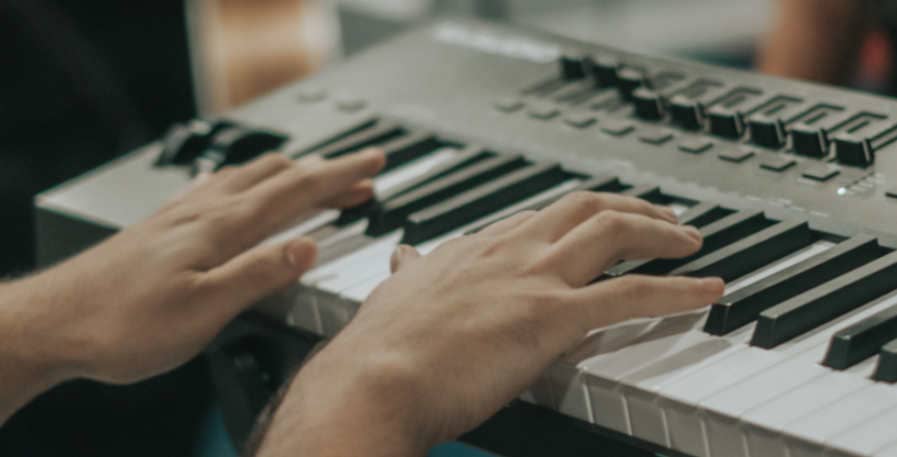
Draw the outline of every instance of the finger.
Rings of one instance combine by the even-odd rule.
[[[620,212],[611,210],[599,213],[576,227],[554,244],[545,260],[547,268],[554,269],[571,285],[583,285],[597,277],[609,267],[621,260],[664,258],[677,258],[686,256],[697,252],[702,243],[701,235],[696,228],[672,224],[664,220],[653,219],[640,214]]]
[[[222,181],[222,187],[227,190],[233,192],[238,192],[246,190],[267,179],[295,166],[295,163],[285,155],[280,153],[267,153],[243,166],[235,168],[235,172]]]
[[[362,204],[374,197],[374,187],[373,180],[369,179],[365,179],[357,183],[347,191],[324,203],[322,206],[326,208],[337,208],[341,209],[354,207]]]
[[[295,282],[305,272],[313,266],[317,252],[314,242],[306,237],[281,243],[261,245],[234,258],[223,265],[203,274],[202,281],[209,299],[203,301],[224,309],[232,316],[235,316],[262,298]]]
[[[403,244],[398,246],[394,251],[390,259],[390,269],[391,273],[396,273],[408,265],[413,261],[421,257],[420,253],[412,246]]]
[[[539,238],[554,241],[560,238],[569,231],[600,212],[612,210],[621,212],[639,214],[643,216],[672,223],[678,223],[676,216],[670,209],[655,205],[644,200],[633,197],[604,193],[588,192],[572,192],[540,212],[539,216],[530,220],[523,229]]]
[[[506,218],[488,226],[477,233],[488,236],[492,236],[505,233],[516,228],[534,216],[538,212],[529,210],[520,212]]]
[[[360,181],[373,177],[385,165],[385,158],[382,151],[375,149],[370,150],[323,162],[313,167],[293,167],[258,185],[248,191],[250,200],[257,206],[262,217],[252,223],[263,235],[269,233],[304,212],[321,206],[322,203],[334,198],[350,189]]]
[[[709,305],[717,301],[724,294],[725,284],[720,278],[659,277],[630,275],[624,277],[594,284],[573,292],[573,300],[574,310],[587,325],[586,331],[614,324],[636,318],[648,318],[689,311]]]

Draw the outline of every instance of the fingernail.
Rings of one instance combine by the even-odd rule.
[[[722,278],[714,277],[708,278],[702,278],[700,281],[702,287],[709,291],[713,291],[721,294],[725,287],[725,283]]]
[[[688,235],[690,237],[696,241],[700,242],[702,240],[702,236],[700,232],[696,227],[692,226],[684,226],[683,229]]]
[[[659,206],[659,207],[662,212],[670,222],[674,223],[678,223],[678,218],[675,212],[671,209],[667,207],[665,207]]]
[[[316,246],[311,240],[305,239],[300,239],[290,243],[287,248],[287,259],[291,267],[297,270],[305,270],[309,268],[314,261],[316,254]]]

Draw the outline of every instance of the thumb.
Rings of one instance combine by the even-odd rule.
[[[396,273],[402,268],[408,265],[412,261],[420,257],[419,252],[412,246],[403,244],[398,246],[394,251],[390,259],[390,269],[391,273]]]
[[[297,281],[299,277],[313,266],[317,253],[315,242],[307,238],[300,238],[285,242],[258,246],[232,259],[226,263],[206,273],[205,280],[209,296],[216,307],[222,307],[231,310],[235,316],[269,294],[284,288]]]

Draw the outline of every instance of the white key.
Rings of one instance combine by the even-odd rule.
[[[862,455],[872,455],[878,450],[884,448],[895,441],[895,424],[897,424],[897,410],[888,410],[873,418],[863,422],[841,433],[829,440],[827,444],[831,447],[842,451]]]
[[[445,242],[463,235],[473,227],[491,220],[498,220],[516,212],[522,208],[542,200],[555,197],[571,189],[575,183],[571,182],[563,184],[511,206],[497,213],[461,227],[438,238],[423,243],[416,248],[421,255],[426,255]],[[374,288],[389,276],[388,257],[385,262],[374,262],[369,274],[365,274],[366,278],[341,291],[344,297],[348,299],[361,302],[372,292]]]
[[[812,443],[824,443],[833,438],[840,432],[846,431],[867,421],[886,411],[897,407],[897,390],[888,385],[874,383],[867,381],[868,385],[862,389],[845,396],[823,408],[796,420],[784,427],[783,431],[788,434]]]
[[[874,455],[876,457],[897,457],[897,442],[895,442],[881,449],[876,451]]]
[[[712,336],[696,329],[689,336],[677,341],[675,353],[668,352],[640,354],[627,354],[628,348],[615,355],[633,367],[632,360],[639,361],[640,369],[620,376],[608,371],[607,360],[596,360],[593,365],[595,369],[588,372],[612,384],[619,383],[615,390],[621,392],[628,418],[631,434],[670,447],[675,445],[687,447],[684,452],[704,456],[708,450],[704,439],[696,439],[704,435],[700,425],[694,418],[674,424],[672,419],[665,418],[662,406],[659,401],[663,395],[658,393],[663,387],[695,370],[705,369],[746,347],[753,329],[750,325],[723,337]],[[767,277],[830,248],[832,244],[825,244],[804,249],[730,284],[727,289],[729,293]],[[593,410],[597,418],[598,411],[602,409],[591,396],[600,394],[595,387],[588,391]],[[731,377],[718,376],[717,389],[725,386],[726,382],[734,382]],[[695,391],[690,384],[685,384],[678,392]],[[678,434],[671,435],[670,425],[676,425]],[[608,397],[615,398],[620,394],[612,391]],[[705,357],[695,358],[696,353],[703,353]],[[766,360],[761,363],[768,364],[774,361]],[[688,345],[680,346],[684,341]],[[741,367],[737,362],[734,366]]]
[[[865,379],[874,371],[875,357],[871,358],[846,372],[836,372],[818,364],[824,359],[831,337],[840,330],[867,318],[897,303],[897,292],[839,318],[798,341],[776,350],[790,356],[787,360],[767,371],[733,386],[730,391],[721,393],[701,404],[709,414],[709,418],[716,421],[725,416],[726,421],[736,418],[740,419],[750,449],[771,447],[766,433],[753,433],[752,426],[758,425],[780,429],[788,422],[812,414],[817,409],[854,390],[861,388],[870,382]],[[711,443],[716,438],[721,441],[731,437],[723,433],[711,434]],[[820,392],[818,397],[814,398],[805,396],[806,391]],[[829,394],[822,393],[828,388],[832,389]]]
[[[743,416],[743,420],[752,424],[747,430],[746,438],[751,456],[763,455],[764,450],[780,449],[784,443],[781,437],[782,432],[786,425],[838,399],[869,386],[870,381],[847,374],[830,372],[811,379],[810,381],[791,390],[786,394],[774,399],[757,409],[750,411]],[[774,433],[763,433],[763,428]],[[827,370],[820,366],[818,369]]]
[[[374,190],[376,195],[380,195],[387,194],[407,183],[443,164],[447,163],[457,157],[459,150],[455,148],[445,147],[396,169],[390,171],[379,176],[374,179]]]
[[[384,236],[380,240],[357,251],[332,261],[309,272],[303,279],[303,283],[326,293],[316,295],[321,324],[326,334],[331,335],[347,324],[356,311],[358,307],[376,286],[389,276],[389,259],[402,237],[402,231],[398,230]],[[522,201],[499,212],[462,227],[440,237],[417,246],[420,253],[425,255],[446,241],[461,236],[471,228],[486,220],[497,219],[512,214],[524,207],[536,202],[555,197],[569,191],[576,185],[577,181],[569,181],[560,185]]]
[[[374,178],[374,189],[376,196],[388,193],[437,167],[454,159],[459,151],[454,148],[441,148],[441,149],[403,166]],[[284,241],[308,234],[332,223],[337,220],[340,214],[340,210],[323,210],[311,217],[303,219],[296,225],[270,238],[265,242],[274,243]],[[362,232],[366,229],[366,221],[359,221],[356,227],[348,228],[341,231],[347,234]]]

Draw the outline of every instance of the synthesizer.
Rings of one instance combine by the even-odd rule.
[[[600,430],[667,454],[707,457],[897,456],[897,161],[897,103],[887,98],[677,60],[647,56],[527,30],[472,21],[443,21],[412,31],[309,79],[279,90],[219,118],[195,120],[174,126],[164,138],[37,197],[38,255],[48,265],[144,218],[188,185],[194,173],[244,161],[276,149],[298,158],[316,154],[332,159],[375,145],[387,152],[388,166],[375,180],[376,202],[340,212],[324,210],[278,236],[309,235],[320,243],[320,263],[294,287],[259,304],[254,312],[286,331],[327,337],[339,332],[373,288],[388,276],[388,257],[397,243],[408,243],[427,253],[444,242],[525,209],[539,209],[575,189],[622,193],[672,207],[683,222],[699,227],[706,241],[701,251],[685,259],[623,262],[605,273],[606,278],[632,273],[723,277],[728,283],[725,297],[700,312],[631,322],[593,331],[578,349],[563,356],[520,399],[587,429]]]

